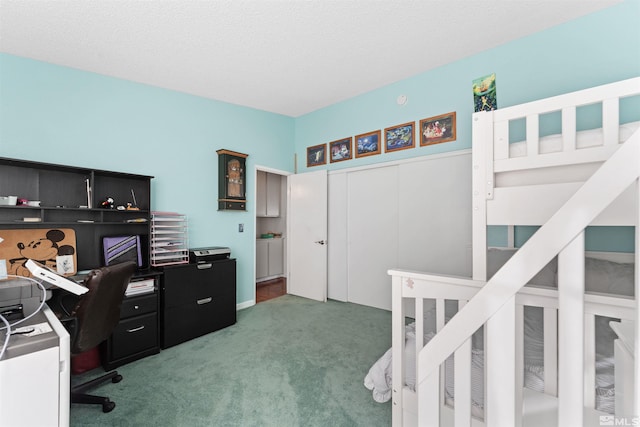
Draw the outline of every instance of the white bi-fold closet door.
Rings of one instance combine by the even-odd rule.
[[[391,310],[391,280],[386,270],[397,268],[467,276],[471,276],[471,156],[469,150],[461,152],[444,154],[350,170],[331,172],[329,176],[328,294],[329,298]]]

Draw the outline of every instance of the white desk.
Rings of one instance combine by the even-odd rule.
[[[54,331],[32,337],[15,335],[10,338],[8,347],[0,362],[0,423],[3,427],[56,426],[67,427],[69,423],[70,395],[70,342],[68,333],[50,309],[45,305],[43,310],[27,321],[15,326],[19,327],[45,322],[49,323]]]

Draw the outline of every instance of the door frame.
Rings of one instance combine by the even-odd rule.
[[[286,178],[294,173],[259,165],[255,165],[253,174],[254,182],[253,200],[257,201],[257,194],[258,190],[257,185],[257,179],[258,171],[279,175]],[[253,236],[253,292],[252,306],[256,304],[256,290],[257,276],[256,272],[257,250],[257,236]],[[284,200],[284,206],[281,206],[286,214],[285,221],[285,232],[288,228],[289,216],[288,218],[289,208],[289,203],[288,196],[280,198]],[[253,226],[254,232],[257,232],[257,211],[255,202],[254,203]],[[285,258],[284,260],[286,266],[289,262],[289,256],[288,251],[285,251]],[[288,271],[285,271],[285,276],[288,280]],[[285,239],[288,237],[285,235]]]

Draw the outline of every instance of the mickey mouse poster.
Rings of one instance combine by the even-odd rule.
[[[12,230],[0,230],[0,262],[5,261],[7,274],[27,277],[31,275],[29,271],[25,266],[27,260],[32,259],[64,275],[72,275],[76,273],[76,244],[75,231],[71,229],[16,229]]]

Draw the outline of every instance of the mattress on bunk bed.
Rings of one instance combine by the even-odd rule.
[[[596,316],[596,409],[613,414],[615,397],[614,382],[614,365],[613,342],[617,337],[607,322],[614,319]],[[524,387],[540,392],[544,392],[544,351],[543,308],[524,306]],[[626,264],[591,258],[585,258],[586,291],[610,294],[632,296],[634,287],[634,264]],[[473,416],[482,417],[484,403],[484,372],[483,331],[481,327],[472,337],[471,399]],[[372,365],[365,377],[363,385],[372,391],[373,400],[382,403],[391,399],[392,373],[392,349],[390,349]],[[415,324],[411,323],[405,327],[405,385],[415,391]],[[554,259],[530,281],[528,285],[553,287],[557,287],[557,260]],[[435,300],[424,300],[424,343],[428,342],[435,334]],[[512,256],[515,250],[490,249],[488,256],[488,276],[490,277]],[[454,398],[453,358],[449,357],[445,362],[445,399],[450,404]],[[445,321],[449,320],[457,311],[457,302],[448,300],[445,303]]]
[[[576,148],[579,149],[603,145],[603,128],[592,129],[576,132]],[[562,134],[551,135],[540,137],[539,142],[539,154],[544,154],[563,151]],[[640,121],[620,124],[619,131],[619,142],[625,142],[640,126]],[[509,144],[509,157],[511,158],[527,156],[527,148],[526,141],[517,141]]]

